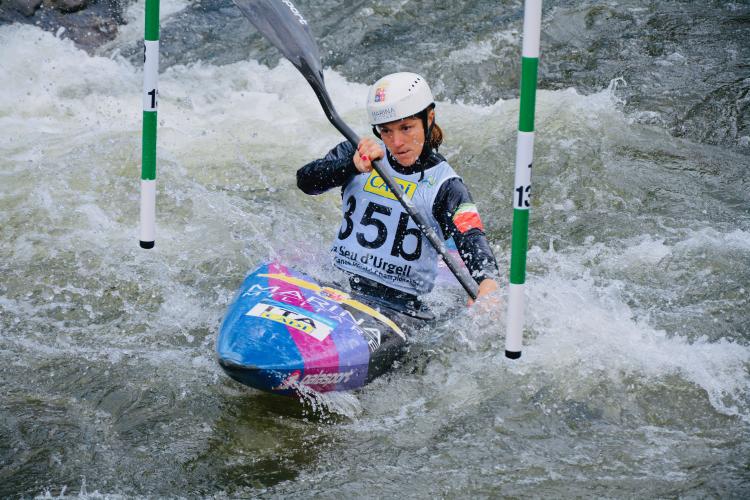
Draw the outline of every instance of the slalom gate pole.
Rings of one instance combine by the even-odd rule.
[[[155,213],[156,191],[156,146],[157,124],[159,49],[159,0],[146,0],[146,6],[144,48],[143,114],[141,189],[140,202],[140,247],[146,249],[154,248],[155,243]]]
[[[531,183],[531,175],[533,160],[535,103],[540,39],[542,0],[524,0],[524,14],[520,95],[519,127],[517,140],[515,170],[510,277],[505,352],[506,358],[517,359],[521,356],[525,309],[525,282]]]

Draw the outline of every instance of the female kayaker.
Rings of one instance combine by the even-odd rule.
[[[478,299],[497,289],[497,263],[486,239],[482,222],[466,186],[438,150],[443,138],[442,131],[435,121],[434,98],[425,79],[415,73],[396,73],[381,78],[368,90],[367,109],[373,132],[383,143],[363,137],[356,149],[348,142],[341,142],[323,158],[307,164],[297,171],[297,186],[308,195],[320,194],[334,187],[342,187],[343,221],[332,247],[334,265],[349,273],[352,292],[383,300],[391,306],[415,316],[430,315],[418,298],[432,290],[437,273],[438,254],[373,168],[372,162],[377,160],[402,188],[406,196],[445,239],[453,237],[460,255],[479,287]]]

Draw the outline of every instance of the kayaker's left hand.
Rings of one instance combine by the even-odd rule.
[[[479,283],[479,288],[477,296],[477,300],[485,304],[490,308],[495,308],[500,307],[501,302],[499,296],[493,293],[498,289],[498,285],[496,281],[489,278],[487,278]],[[469,296],[468,302],[468,306],[471,306],[476,302]],[[491,298],[486,296],[491,295]]]

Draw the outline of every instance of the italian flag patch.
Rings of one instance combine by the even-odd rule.
[[[484,231],[484,228],[475,204],[471,203],[464,203],[458,207],[453,217],[453,221],[459,232],[464,233],[474,228]]]

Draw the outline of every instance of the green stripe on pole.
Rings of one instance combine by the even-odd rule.
[[[145,24],[145,39],[151,41],[159,40],[159,12],[160,0],[146,0],[145,13],[146,17]]]
[[[510,282],[514,284],[524,284],[526,271],[526,259],[528,240],[528,232],[529,210],[518,209],[514,209],[512,231],[512,243],[510,273]]]
[[[522,57],[522,69],[520,95],[520,105],[519,130],[523,132],[534,132],[534,122],[535,102],[537,78],[538,64],[538,58],[532,58]]]
[[[157,122],[157,112],[143,111],[143,129],[142,152],[142,170],[141,179],[146,180],[155,180],[156,176],[156,144]]]

